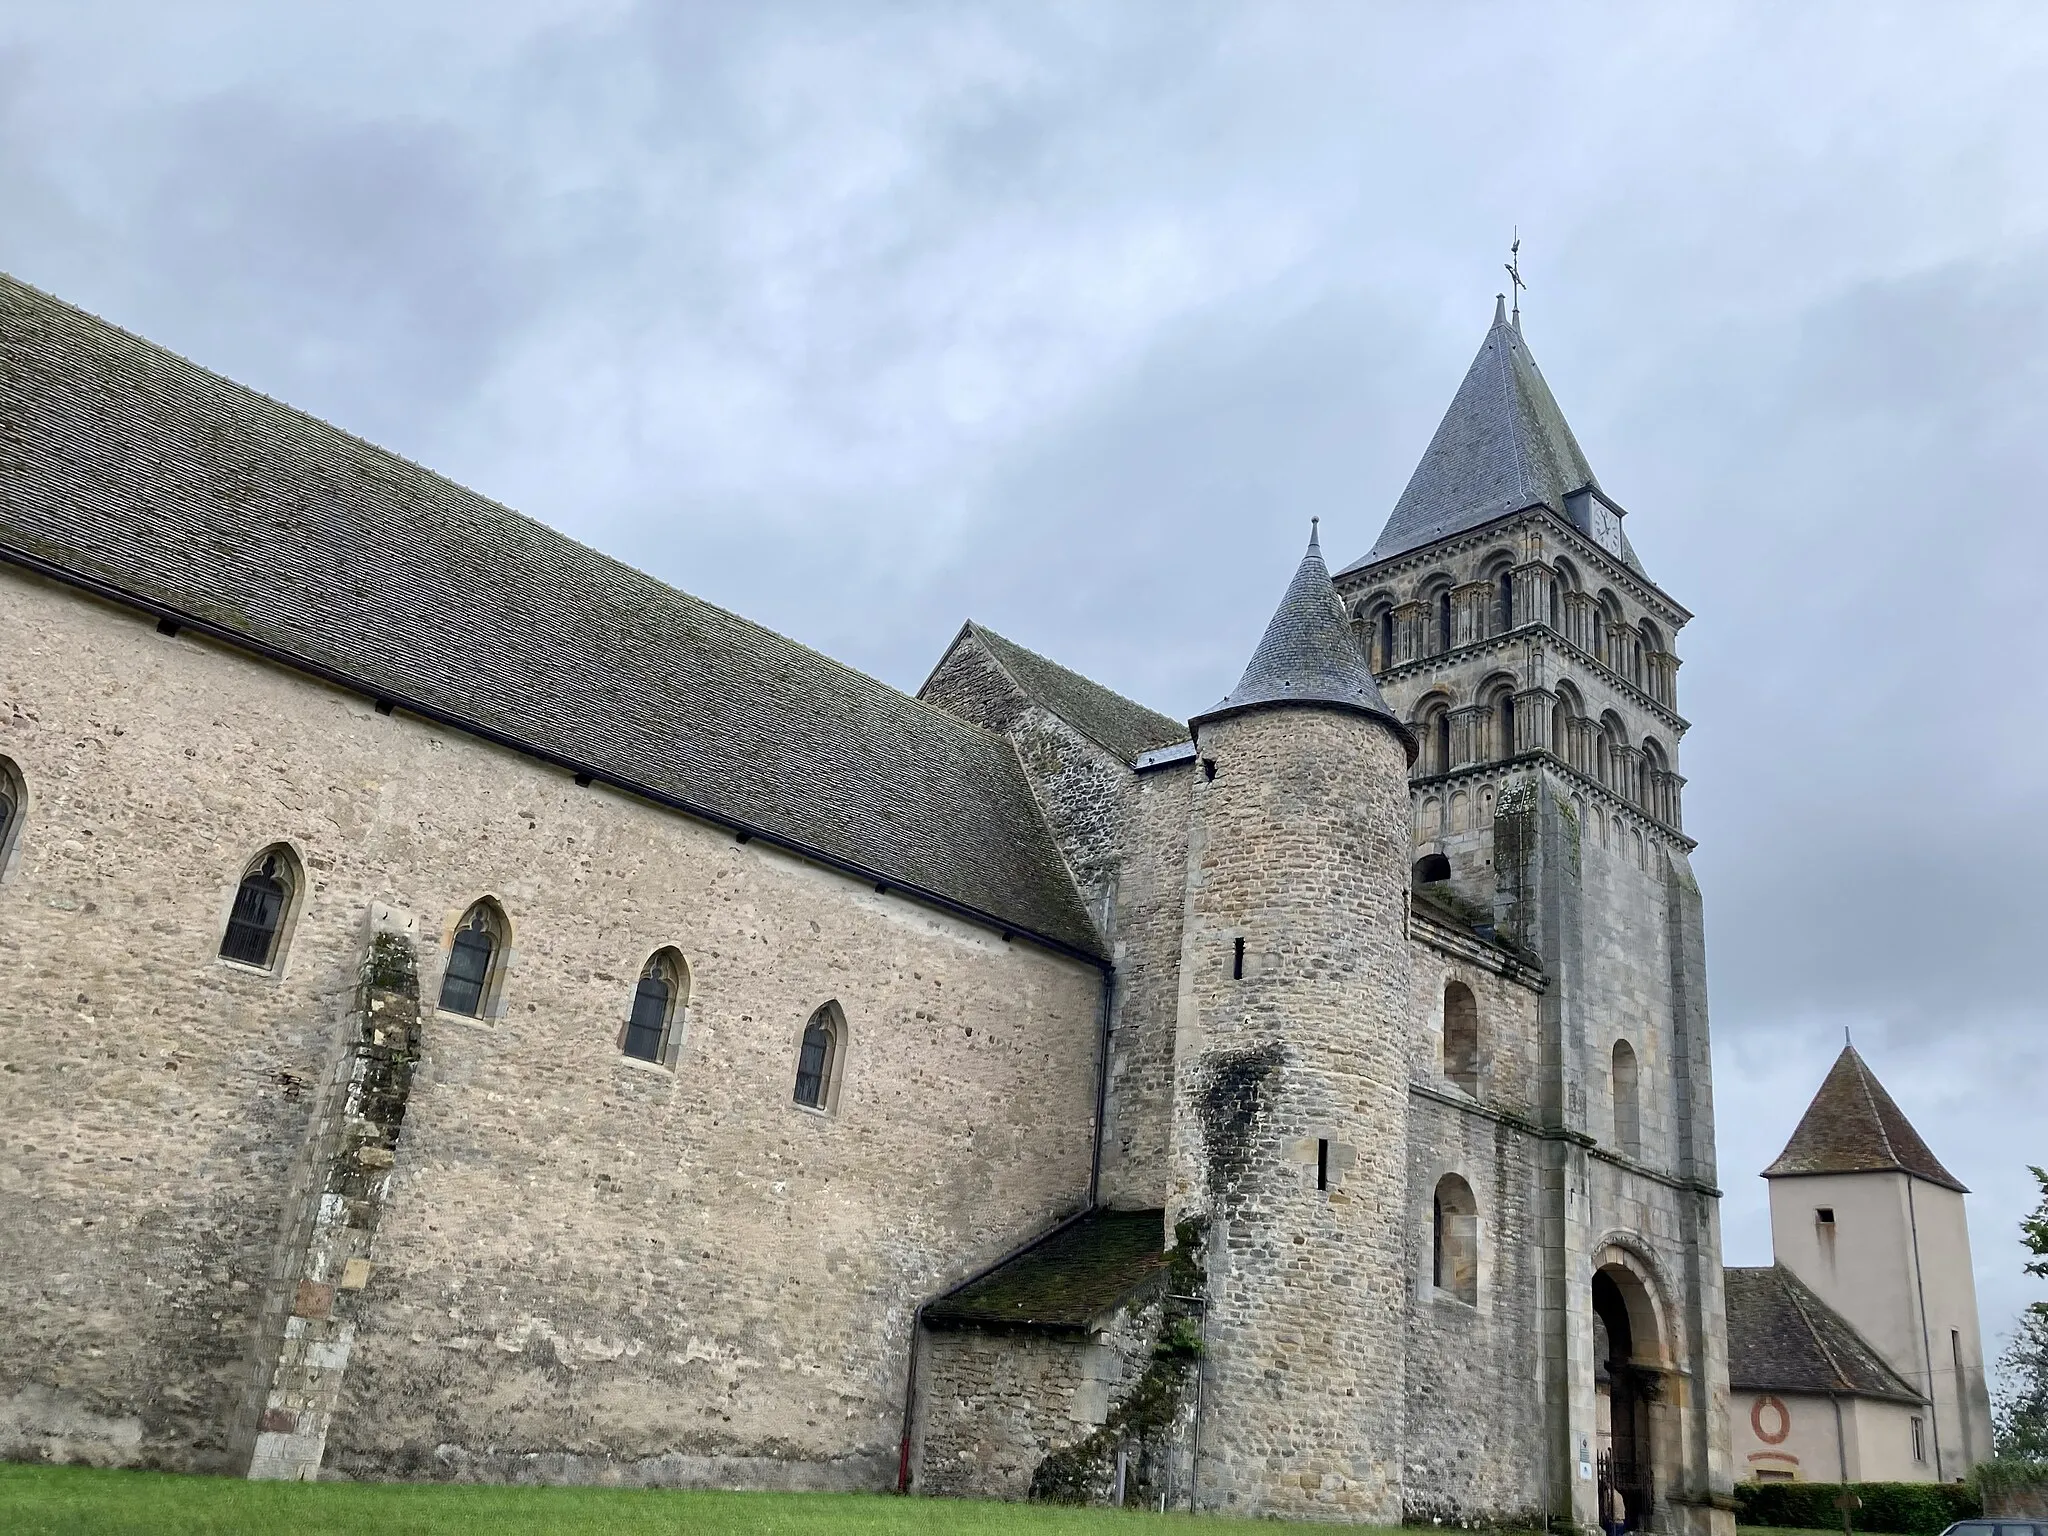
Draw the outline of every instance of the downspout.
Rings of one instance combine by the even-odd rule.
[[[1099,1033],[1093,1140],[1086,1208],[1092,1210],[1097,1206],[1105,1135],[1107,1084],[1111,1035],[1112,999],[1115,978],[1113,968],[1106,964],[1101,967],[1102,983],[1099,1006]]]
[[[899,1454],[897,1493],[907,1494],[910,1482],[910,1458],[917,1384],[919,1348],[925,1311],[932,1302],[975,1283],[1011,1261],[1061,1233],[1093,1213],[1092,1204],[1076,1211],[1051,1228],[1009,1251],[948,1287],[946,1291],[919,1304],[914,1314]]]
[[[1837,1480],[1846,1488],[1849,1482],[1846,1459],[1846,1445],[1841,1402],[1838,1394],[1831,1389],[1828,1394],[1833,1409],[1837,1434],[1839,1471]]]
[[[1929,1423],[1933,1441],[1938,1482],[1946,1482],[1939,1425],[1939,1413],[1936,1398],[1930,1336],[1928,1328],[1912,1174],[1905,1174],[1920,1326],[1927,1386]]]

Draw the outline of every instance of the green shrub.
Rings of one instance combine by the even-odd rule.
[[[1895,1483],[1847,1484],[1862,1505],[1850,1515],[1855,1531],[1912,1536],[1934,1536],[1953,1522],[1982,1514],[1982,1503],[1976,1490],[1967,1484]],[[1822,1530],[1840,1528],[1843,1519],[1837,1503],[1844,1484],[1808,1482],[1763,1482],[1738,1484],[1735,1489],[1737,1524]]]

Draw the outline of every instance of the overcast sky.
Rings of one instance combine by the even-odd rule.
[[[914,691],[962,618],[972,616],[1149,704],[1185,717],[1234,684],[1317,514],[1334,564],[1369,548],[1488,325],[1512,228],[1523,236],[1526,336],[1652,577],[1700,616],[1680,637],[1686,817],[1707,902],[1727,1258],[1769,1261],[1761,1168],[1784,1142],[1847,1029],[1947,1165],[1975,1191],[1971,1215],[1989,1351],[2031,1294],[2014,1232],[2048,1141],[2039,877],[2048,868],[2038,624],[2048,566],[2048,14],[2038,5],[1723,5],[831,4],[29,4],[0,5],[0,268],[458,479],[684,588]]]

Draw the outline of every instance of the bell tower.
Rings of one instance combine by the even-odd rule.
[[[1627,512],[1600,484],[1503,302],[1375,547],[1334,579],[1390,709],[1410,728],[1419,749],[1409,776],[1411,898],[1418,908],[1542,965],[1533,1103],[1473,1103],[1471,1115],[1524,1114],[1541,1127],[1544,1298],[1540,1353],[1551,1446],[1550,1513],[1593,1527],[1603,1509],[1628,1508],[1632,1523],[1705,1531],[1727,1527],[1726,1371],[1701,908],[1683,825],[1675,637],[1691,615],[1646,573],[1629,539]],[[1623,1426],[1607,1383],[1625,1379],[1637,1405]],[[1618,1333],[1595,1302],[1611,1311],[1626,1301],[1635,1325]],[[1595,1357],[1624,1332],[1628,1359]]]

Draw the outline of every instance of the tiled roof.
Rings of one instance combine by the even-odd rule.
[[[1521,335],[1498,302],[1492,327],[1372,551],[1344,574],[1386,560],[1541,502],[1568,516],[1566,496],[1598,483]],[[1632,569],[1641,570],[1624,532],[1619,553]]]
[[[1831,1392],[1916,1403],[1924,1400],[1859,1333],[1783,1265],[1761,1268],[1731,1268],[1724,1270],[1730,1385],[1735,1390],[1821,1394]]]
[[[1234,691],[1195,719],[1194,724],[1275,705],[1308,705],[1345,709],[1378,717],[1393,726],[1414,759],[1412,734],[1385,703],[1373,676],[1364,643],[1346,616],[1325,565],[1313,530],[1307,551],[1246,670]]]
[[[1778,1159],[1762,1174],[1766,1177],[1898,1170],[1966,1194],[1965,1187],[1943,1167],[1857,1052],[1846,1045]]]
[[[971,623],[969,628],[1023,693],[1128,764],[1147,751],[1188,739],[1183,723],[1144,707],[985,628]]]
[[[767,630],[679,592],[428,471],[198,367],[13,280],[0,277],[0,555],[212,629],[286,661],[929,898],[1098,958],[1103,950],[1008,743]]]
[[[1126,1211],[1098,1209],[1053,1232],[994,1271],[967,1284],[928,1306],[925,1316],[935,1326],[1006,1326],[1068,1331],[1085,1329],[1164,1275],[1172,1257],[1164,1245],[1164,1211],[1157,1209]]]

